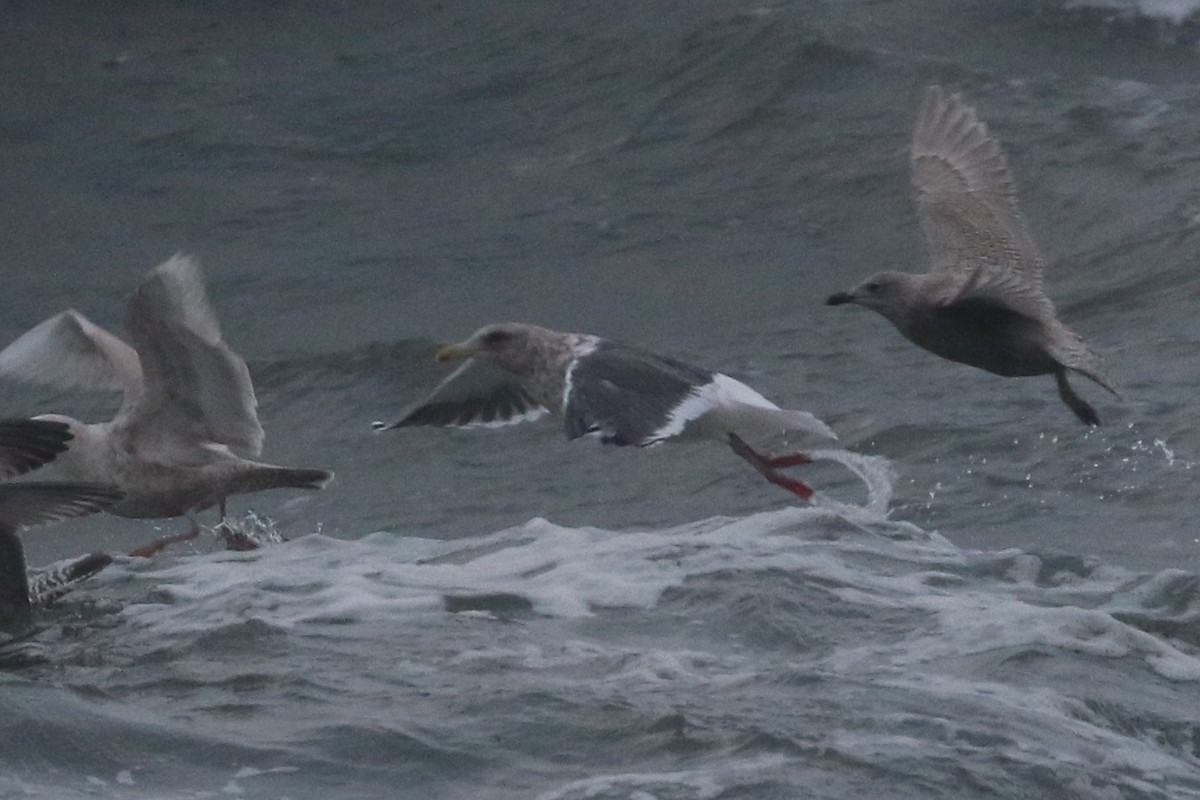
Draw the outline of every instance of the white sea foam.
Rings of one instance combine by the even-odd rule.
[[[860,507],[839,501],[819,492],[811,499],[814,505],[843,513],[850,517],[858,517],[863,515],[883,517],[887,515],[896,477],[895,470],[886,458],[861,454],[839,449],[812,450],[808,455],[815,460],[829,460],[841,463],[863,480],[867,493],[866,503]]]
[[[572,727],[578,708],[624,709],[631,715],[622,725],[648,726],[659,735],[742,741],[761,733],[886,770],[946,760],[984,785],[1003,779],[1004,764],[1035,766],[1068,782],[1098,780],[1133,787],[1139,774],[1159,774],[1163,786],[1185,783],[1192,768],[1186,749],[1158,741],[1187,735],[1187,703],[1200,670],[1191,648],[1121,620],[1165,606],[1187,613],[1187,573],[1139,576],[1076,558],[1055,559],[1017,551],[982,553],[961,550],[942,537],[863,508],[817,504],[731,519],[715,518],[658,530],[630,531],[566,527],[541,519],[471,540],[443,541],[382,532],[351,542],[315,535],[250,552],[187,556],[173,563],[128,561],[101,575],[96,589],[128,599],[108,647],[172,653],[173,681],[198,680],[217,695],[244,673],[269,686],[298,680],[318,697],[331,685],[347,708],[346,731],[369,739],[392,728],[399,712],[425,720],[429,742],[469,740],[474,726],[440,722],[468,684],[489,699],[479,721],[486,730],[492,714],[525,714],[526,726]],[[546,799],[720,797],[753,780],[790,786],[812,766],[790,756],[764,761],[722,753],[689,770],[590,766],[587,777],[538,783],[530,793]],[[463,604],[471,615],[450,613],[451,597],[521,598],[515,618],[498,620],[487,601]],[[268,765],[221,776],[220,789],[231,794],[271,783]],[[324,712],[294,737],[298,742],[326,741]],[[765,636],[743,635],[743,622],[766,629]],[[1008,661],[1034,653],[1031,671]],[[1077,680],[1079,674],[1101,676],[1095,687]],[[261,737],[260,721],[238,729]]]
[[[1177,25],[1190,20],[1200,11],[1200,0],[1065,0],[1061,6],[1069,10],[1080,9],[1094,9],[1110,11],[1164,21]]]
[[[882,647],[878,643],[841,649],[829,659],[828,668],[845,671],[866,663],[874,671],[882,662],[904,667],[968,657],[980,653],[1045,647],[1105,658],[1139,660],[1161,676],[1174,680],[1200,680],[1200,660],[1164,640],[1119,621],[1106,611],[1072,606],[1048,607],[995,593],[969,590],[930,591],[928,586],[909,577],[889,581],[893,590],[898,584],[910,584],[911,590],[903,600],[892,591],[881,604],[894,607],[921,608],[935,614],[940,624],[926,632]],[[857,589],[836,591],[839,596],[857,603],[872,601],[867,592]]]
[[[632,800],[650,800],[662,797],[686,797],[695,800],[712,800],[739,786],[759,783],[781,769],[789,760],[779,756],[762,756],[684,771],[657,773],[620,773],[593,777],[573,782],[554,790],[539,794],[535,800],[587,800],[597,798],[628,798]]]
[[[912,526],[886,522],[866,510],[848,513],[817,507],[790,508],[739,519],[717,518],[665,530],[633,531],[563,527],[542,519],[470,541],[447,542],[379,533],[351,543],[315,534],[286,544],[245,553],[220,553],[191,557],[169,565],[130,565],[137,575],[156,586],[155,597],[168,601],[130,604],[125,613],[133,620],[206,628],[254,617],[277,626],[363,621],[375,615],[441,611],[447,596],[511,595],[526,598],[537,613],[566,617],[585,616],[602,607],[654,607],[663,591],[693,576],[728,568],[754,570],[815,568],[826,561],[835,573],[837,560],[822,554],[834,540],[849,536],[858,540],[851,547],[893,548],[888,532],[908,537]],[[905,543],[905,550],[925,548],[943,558],[954,548],[939,537],[925,535],[923,544]],[[115,570],[109,579],[120,579],[121,570]]]

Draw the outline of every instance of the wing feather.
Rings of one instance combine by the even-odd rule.
[[[482,359],[469,359],[449,376],[428,396],[404,412],[397,421],[389,424],[374,423],[377,430],[416,426],[457,427],[461,428],[482,427],[499,427],[536,419],[549,413],[547,409],[532,398],[513,376],[505,370]]]
[[[687,424],[710,410],[710,404],[698,391],[713,381],[715,373],[659,355],[606,340],[592,352],[576,360],[569,369],[564,421],[569,438],[598,433],[603,442],[621,445],[647,446],[677,435]]]
[[[990,296],[1020,312],[1040,317],[1054,312],[1043,286],[1044,260],[1018,207],[1015,185],[1003,151],[973,110],[956,95],[948,95],[941,87],[931,86],[926,93],[919,112],[911,150],[911,167],[920,223],[931,254],[932,271],[969,276],[964,291]]]
[[[0,623],[12,616],[28,612],[30,607],[30,590],[23,547],[17,528],[46,523],[85,515],[103,510],[121,498],[122,494],[111,487],[82,483],[62,483],[26,482],[0,486]],[[100,563],[96,557],[91,557],[90,564]]]
[[[140,434],[166,441],[182,438],[191,442],[217,442],[250,457],[261,453],[264,434],[257,417],[257,401],[246,363],[224,342],[206,294],[199,262],[189,256],[177,255],[152,270],[129,301],[126,326],[142,360],[146,387],[145,399],[135,416],[126,423]]]
[[[23,482],[0,485],[0,527],[16,528],[44,524],[90,514],[104,509],[121,499],[123,493],[111,487],[97,484],[69,482],[28,482]]]
[[[0,480],[22,474],[52,461],[62,452],[66,450],[72,437],[68,426],[63,423],[32,419],[0,419]]]
[[[119,390],[124,392],[122,410],[132,409],[140,400],[144,389],[144,378],[138,354],[131,347],[72,308],[42,322],[19,337],[0,352],[0,374],[35,383],[66,388],[80,387],[90,389]]]

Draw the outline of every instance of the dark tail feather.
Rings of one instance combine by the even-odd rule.
[[[278,467],[263,467],[251,473],[238,489],[242,491],[256,491],[277,488],[322,489],[333,479],[334,473],[328,470],[312,469],[301,469]]]

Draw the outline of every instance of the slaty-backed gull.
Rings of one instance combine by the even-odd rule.
[[[603,442],[623,446],[651,446],[667,440],[704,437],[725,440],[769,480],[807,498],[813,492],[807,485],[776,471],[781,467],[808,461],[800,454],[771,459],[752,450],[742,437],[795,431],[835,439],[833,431],[809,412],[781,409],[756,391],[728,376],[592,335],[559,332],[528,324],[503,323],[486,326],[461,343],[444,346],[436,353],[439,361],[469,359],[429,395],[392,424],[374,423],[377,430],[423,425],[461,427],[498,427],[553,414],[561,415],[569,439],[592,435]]]
[[[1099,425],[1100,419],[1095,409],[1072,389],[1067,378],[1068,371],[1077,372],[1116,394],[1104,377],[1102,360],[1080,337],[1061,322],[1043,287],[1044,262],[1018,207],[1014,182],[1002,150],[973,109],[935,85],[927,90],[918,115],[911,152],[911,170],[921,228],[933,259],[930,273],[879,272],[848,292],[839,292],[827,298],[830,305],[855,303],[880,313],[913,343],[942,357],[1008,377],[1053,374],[1062,400],[1084,424]]]
[[[18,529],[85,515],[102,510],[120,499],[122,493],[110,487],[84,483],[60,482],[24,482],[12,484],[0,484],[0,622],[19,621],[30,611],[31,600],[44,601],[65,591],[64,587],[100,570],[112,560],[106,554],[96,553],[74,560],[41,581],[31,591],[23,548]],[[13,477],[49,462],[66,449],[71,436],[67,426],[56,422],[19,419],[0,419],[0,476]]]

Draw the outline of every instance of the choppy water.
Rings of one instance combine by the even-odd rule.
[[[655,1],[588,5],[316,3],[0,4],[0,235],[5,243],[0,342],[69,305],[118,330],[125,298],[143,271],[180,248],[202,256],[226,337],[250,362],[271,461],[336,469],[338,481],[317,496],[257,495],[233,503],[271,516],[290,541],[247,554],[218,551],[212,539],[150,560],[122,559],[0,649],[0,797],[840,798],[1200,798],[1200,534],[1194,524],[1200,280],[1200,57],[1189,3],[904,0],[757,4]],[[1123,400],[1081,386],[1109,424],[1087,432],[1060,403],[1049,378],[1009,381],[934,359],[864,310],[823,307],[823,298],[879,268],[923,269],[925,259],[909,194],[905,152],[920,91],[935,80],[964,93],[1005,145],[1063,317],[1110,357]],[[553,423],[502,432],[368,431],[439,380],[430,346],[505,317],[608,335],[734,374],[783,404],[810,410],[835,427],[845,448],[801,472],[822,494],[799,507],[719,446],[697,444],[630,453],[565,442]],[[98,548],[122,551],[177,526],[97,517],[26,535],[35,565]],[[113,400],[3,385],[4,413],[61,411],[95,419],[112,412]]]

